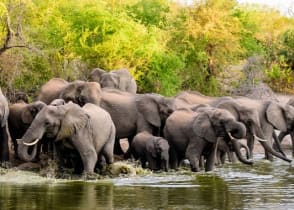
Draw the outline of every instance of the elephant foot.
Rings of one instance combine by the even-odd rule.
[[[192,167],[191,170],[193,172],[200,172],[200,168]]]
[[[82,179],[85,180],[96,180],[100,178],[99,174],[97,174],[93,172],[83,172]]]
[[[9,168],[11,168],[11,163],[8,161],[4,161],[0,162],[0,167],[8,169]]]

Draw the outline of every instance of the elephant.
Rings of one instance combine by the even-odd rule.
[[[90,81],[94,82],[98,82],[101,86],[103,88],[112,88],[117,89],[135,94],[137,91],[137,86],[136,82],[127,69],[123,69],[113,70],[109,72],[107,72],[99,68],[94,68],[90,74]]]
[[[292,144],[292,155],[294,158],[294,123],[293,125],[288,127],[286,131],[281,131],[278,137],[278,140],[281,144],[285,136],[289,134],[291,138]],[[287,105],[294,107],[294,98],[290,98],[286,104]],[[278,149],[278,144],[274,144],[274,148],[277,150],[278,150],[277,147]]]
[[[72,101],[82,106],[86,103],[93,103],[101,107],[110,113],[116,128],[115,154],[123,154],[119,144],[119,139],[128,138],[130,146],[133,138],[138,132],[147,131],[153,135],[160,136],[166,120],[169,115],[174,111],[174,102],[172,98],[165,97],[158,94],[133,94],[115,89],[106,88],[102,88],[102,90],[97,89],[93,83],[94,82],[78,82],[78,84],[71,84],[61,93],[60,98],[62,98],[66,101]],[[126,154],[126,158],[130,156],[129,149]]]
[[[197,172],[201,170],[199,164],[201,156],[204,156],[206,160],[205,165],[205,171],[212,171],[215,163],[215,156],[217,145],[219,138],[240,139],[246,136],[246,128],[243,123],[237,121],[233,115],[228,111],[223,109],[202,107],[196,111],[185,108],[176,110],[167,118],[164,130],[164,137],[167,139],[170,146],[170,166],[173,170],[177,168],[181,160],[186,158],[189,160],[192,171]]]
[[[273,155],[290,163],[292,160],[287,158],[286,156],[279,152],[275,151],[272,147],[273,146],[272,137],[275,129],[282,131],[286,131],[291,128],[294,122],[294,108],[288,105],[284,105],[280,103],[273,101],[264,101],[252,99],[245,97],[235,97],[231,100],[226,100],[222,103],[221,107],[229,110],[239,116],[240,120],[245,123],[248,129],[247,136],[247,144],[249,148],[250,152],[250,159],[253,155],[254,143],[255,138],[260,142],[263,147],[265,151],[266,159],[273,161]]]
[[[163,138],[154,136],[149,133],[145,131],[138,133],[134,138],[131,145],[131,150],[133,155],[136,160],[140,159],[141,164],[142,168],[146,168],[146,162],[148,162],[148,168],[152,170],[158,170],[163,169],[168,172],[169,158],[169,145],[167,141]]]
[[[22,138],[18,140],[19,147],[18,148],[18,154],[20,158],[26,161],[31,161],[36,153],[28,154],[28,150],[29,146],[35,146],[39,139],[45,136],[55,139],[55,142],[62,141],[65,147],[73,148],[77,150],[82,160],[83,166],[84,174],[88,176],[94,173],[95,166],[102,161],[102,157],[104,157],[107,164],[113,163],[113,149],[115,137],[115,127],[111,118],[108,112],[96,105],[88,103],[81,107],[78,105],[71,102],[64,105],[56,106],[49,105],[45,107],[39,112],[30,126]]]
[[[37,114],[42,108],[46,106],[45,102],[40,101],[36,101],[29,104],[22,102],[13,104],[9,106],[9,110],[8,125],[9,131],[14,148],[14,155],[18,160],[17,149],[18,145],[16,139],[17,139],[21,138],[29,127],[32,122]],[[41,144],[38,144],[38,152],[37,159],[40,152],[41,146]]]
[[[53,78],[51,79],[41,87],[37,100],[43,101],[46,104],[50,104],[54,99],[58,98],[63,88],[67,86],[70,83],[65,80],[61,78]]]
[[[6,98],[3,94],[1,88],[0,89],[0,120],[1,125],[0,130],[0,166],[4,167],[8,167],[9,165],[9,150],[8,141],[9,137],[8,130],[8,121],[9,111],[8,102]]]

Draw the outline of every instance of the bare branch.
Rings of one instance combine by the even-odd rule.
[[[7,14],[6,17],[6,31],[7,29],[6,37],[4,42],[3,47],[0,48],[0,56],[6,51],[12,48],[26,48],[31,49],[30,47],[25,44],[9,45],[12,41],[14,36],[15,37],[18,37],[24,44],[25,42],[25,41],[21,35],[22,35],[21,30],[21,26],[22,25],[18,24],[17,32],[18,33],[14,34],[11,28],[9,16],[9,14]]]

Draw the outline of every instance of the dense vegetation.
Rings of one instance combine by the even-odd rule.
[[[294,68],[294,18],[282,16],[277,12],[268,8],[249,5],[240,5],[234,0],[209,0],[195,1],[194,5],[186,6],[175,1],[163,0],[126,0],[122,1],[104,0],[0,0],[0,85],[4,90],[15,91],[21,90],[32,94],[44,83],[52,77],[61,77],[70,81],[77,79],[86,79],[92,68],[99,67],[108,70],[123,68],[128,68],[137,81],[139,88],[139,92],[156,92],[166,95],[172,95],[184,89],[197,90],[205,94],[214,95],[222,94],[224,90],[221,81],[224,71],[231,65],[238,65],[248,58],[254,56],[261,57],[263,66],[257,70],[262,71],[262,75],[259,79],[266,82],[277,91],[292,91],[293,87],[292,75]]]

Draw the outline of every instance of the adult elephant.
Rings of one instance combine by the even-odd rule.
[[[28,147],[31,146],[37,147],[34,145],[44,136],[56,139],[54,141],[63,141],[65,146],[76,149],[78,151],[83,163],[84,171],[86,175],[91,175],[94,171],[97,161],[100,163],[102,155],[105,159],[107,164],[113,163],[113,149],[115,137],[115,127],[109,114],[103,109],[98,106],[89,103],[81,107],[71,102],[64,105],[54,106],[49,105],[43,108],[37,115],[29,128],[19,142],[18,154],[20,158],[26,161],[32,161],[34,153],[31,155],[28,154]]]
[[[146,168],[146,162],[148,162],[148,168],[152,170],[158,170],[163,169],[168,172],[169,162],[169,145],[166,139],[159,137],[154,136],[149,133],[145,131],[139,133],[135,136],[131,145],[132,154],[136,160],[139,159],[143,168]]]
[[[103,88],[110,88],[119,89],[119,90],[128,92],[132,93],[136,93],[137,91],[137,86],[136,82],[127,69],[123,69],[113,70],[109,72],[107,72],[99,68],[94,68],[96,69],[93,69],[90,75],[90,81],[98,82],[101,86]]]
[[[38,96],[37,100],[43,101],[46,104],[50,104],[54,99],[58,98],[60,94],[64,87],[66,87],[68,84],[69,83],[65,80],[61,78],[53,78],[51,79],[41,87],[40,92]]]
[[[282,131],[286,131],[292,127],[294,123],[294,108],[288,105],[284,105],[280,103],[273,101],[266,101],[256,100],[245,97],[236,97],[232,100],[227,100],[222,106],[228,109],[231,103],[238,104],[238,106],[233,106],[236,112],[235,114],[240,116],[240,117],[244,116],[243,122],[244,120],[248,128],[247,137],[247,144],[250,150],[252,158],[254,146],[255,139],[259,140],[265,150],[266,159],[273,161],[273,155],[282,159],[288,162],[292,161],[282,154],[276,151],[272,148],[273,144],[273,139],[272,137],[275,129]],[[246,113],[250,112],[255,114],[259,118],[247,117]],[[236,108],[239,106],[241,109]]]
[[[285,131],[280,131],[280,133],[278,137],[278,140],[281,144],[285,136],[290,135],[292,143],[292,155],[294,158],[294,123],[292,126],[288,126],[287,130]],[[287,105],[294,107],[294,98],[290,98],[286,104]],[[278,149],[278,143],[276,143],[275,145],[274,143],[274,148],[278,150],[277,147]]]
[[[95,87],[96,82],[94,85],[93,82],[79,82],[75,84],[69,84],[59,96],[66,101],[72,101],[82,106],[86,103],[93,103],[99,105],[104,109],[110,113],[116,128],[116,139],[115,154],[122,154],[122,151],[119,145],[119,139],[125,138],[129,138],[129,146],[133,138],[138,132],[146,131],[158,137],[162,132],[167,117],[171,114],[174,109],[173,99],[156,94],[133,94],[115,89],[103,88],[102,91]]]
[[[6,98],[3,94],[1,88],[0,89],[0,127],[0,163],[2,167],[8,167],[9,165],[9,156],[8,137],[8,133],[7,122],[9,114],[8,102]]]
[[[13,104],[9,106],[9,114],[10,112],[8,119],[8,126],[11,138],[14,148],[14,154],[16,158],[18,158],[17,153],[17,149],[18,145],[16,140],[22,137],[31,124],[37,114],[42,108],[46,106],[45,102],[40,101],[36,101],[29,104],[22,102]],[[38,144],[38,155],[40,150],[41,144]]]
[[[201,156],[204,156],[206,160],[205,165],[205,171],[212,171],[215,163],[215,154],[217,146],[217,142],[219,138],[229,138],[233,142],[235,142],[233,138],[240,139],[244,137],[246,133],[246,129],[243,123],[238,122],[235,118],[229,111],[222,109],[204,107],[199,109],[195,112],[190,109],[180,109],[173,112],[167,120],[164,130],[164,137],[168,140],[170,147],[170,162],[171,168],[177,168],[180,161],[186,158],[189,160],[191,166],[191,170],[196,172],[200,171],[199,163]],[[247,162],[250,164],[253,162],[249,161]]]

